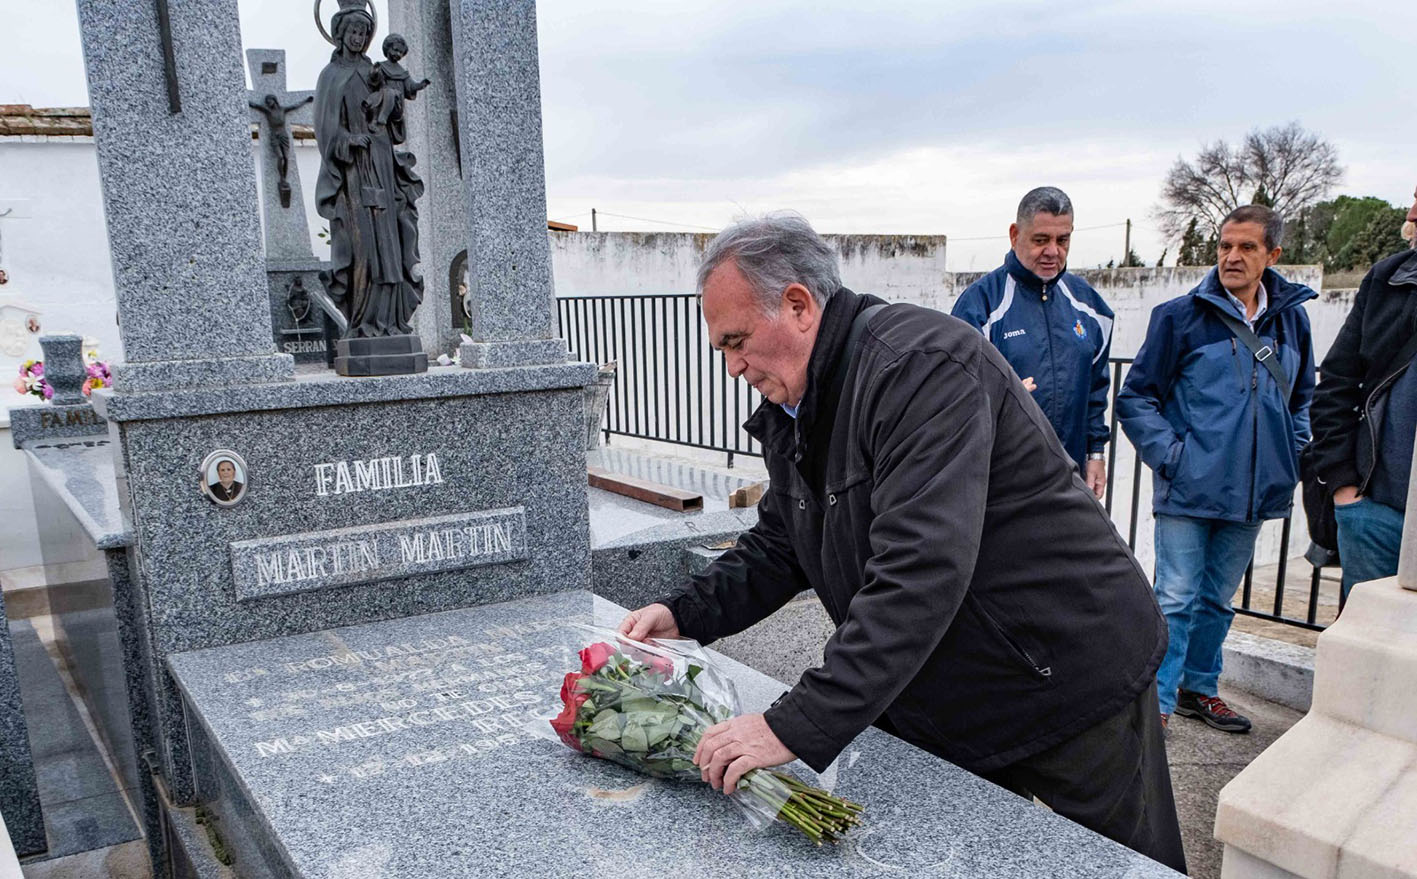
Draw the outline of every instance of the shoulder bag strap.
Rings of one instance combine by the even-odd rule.
[[[1251,352],[1256,360],[1266,367],[1284,391],[1284,399],[1287,403],[1292,393],[1293,385],[1280,363],[1273,348],[1261,340],[1242,319],[1222,307],[1217,307],[1213,310],[1232,332]]]

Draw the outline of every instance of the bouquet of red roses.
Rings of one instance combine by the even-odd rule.
[[[701,736],[708,728],[737,714],[739,704],[731,681],[715,672],[697,642],[657,640],[646,645],[609,632],[602,632],[612,640],[591,644],[580,651],[582,669],[566,674],[561,692],[563,710],[550,724],[562,741],[575,750],[612,761],[654,777],[700,781],[700,772],[692,759]],[[835,842],[860,821],[862,807],[778,771],[752,770],[742,777],[733,800],[758,827],[780,819],[818,843]]]

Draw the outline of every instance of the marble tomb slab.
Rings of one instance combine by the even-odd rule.
[[[32,477],[41,479],[67,507],[99,550],[123,548],[133,543],[132,525],[120,495],[113,448],[107,435],[57,439],[33,440],[25,443],[23,450],[27,457]]]
[[[867,730],[822,777],[821,783],[867,806],[868,830],[840,847],[818,848],[781,826],[753,832],[726,798],[701,785],[655,781],[527,733],[527,725],[555,711],[562,676],[578,665],[573,650],[586,640],[569,622],[615,623],[624,610],[583,590],[172,655],[167,662],[185,701],[200,797],[213,809],[240,876],[618,876],[884,876],[889,875],[1162,877],[1174,872],[880,731]],[[746,710],[763,710],[786,687],[727,658],[719,658],[735,681]]]

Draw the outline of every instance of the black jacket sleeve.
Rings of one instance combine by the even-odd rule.
[[[951,624],[972,579],[982,535],[995,424],[991,404],[972,367],[933,352],[911,352],[883,369],[867,399],[872,400],[857,428],[872,465],[870,557],[865,566],[863,584],[846,610],[845,618],[825,647],[823,666],[807,671],[796,686],[764,716],[783,744],[815,770],[822,771],[852,739],[879,718],[926,663]]]
[[[1362,328],[1364,313],[1375,283],[1374,272],[1370,270],[1361,283],[1354,304],[1320,368],[1320,378],[1310,410],[1314,447],[1314,464],[1319,477],[1331,491],[1362,482],[1355,456],[1363,397],[1362,382],[1369,368],[1362,353]]]
[[[758,523],[738,538],[737,545],[717,560],[704,572],[661,601],[669,607],[682,635],[705,644],[748,628],[778,610],[799,592],[810,587],[789,543],[779,510],[784,499],[770,487],[758,504]]]

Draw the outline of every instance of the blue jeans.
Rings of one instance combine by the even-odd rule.
[[[1363,498],[1354,503],[1335,506],[1339,555],[1342,568],[1342,592],[1345,600],[1354,584],[1394,576],[1397,572],[1404,517],[1402,512],[1368,498]]]
[[[1239,523],[1212,519],[1157,515],[1155,533],[1156,561],[1155,595],[1169,628],[1169,646],[1157,673],[1159,710],[1166,715],[1174,711],[1178,687],[1208,696],[1218,696],[1217,684],[1222,662],[1222,646],[1234,615],[1231,600],[1252,558],[1260,523]]]

